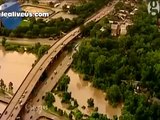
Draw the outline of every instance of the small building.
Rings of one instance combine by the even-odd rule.
[[[114,36],[118,36],[120,33],[120,25],[118,24],[111,24],[111,35]]]
[[[115,22],[113,21],[109,21],[110,24],[113,24]]]
[[[126,24],[122,24],[120,27],[120,34],[122,35],[126,35],[127,31],[127,25]]]
[[[103,32],[107,29],[103,28],[105,27],[101,27],[100,31]]]

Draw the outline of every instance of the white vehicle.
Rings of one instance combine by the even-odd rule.
[[[23,94],[22,97],[23,98],[26,96]]]
[[[54,5],[55,8],[59,6],[61,4],[59,3],[58,3]]]
[[[19,115],[16,119],[16,120],[20,120],[20,119]]]
[[[26,89],[25,93],[29,92],[27,91]]]
[[[15,106],[15,109],[18,109],[18,106]]]
[[[13,112],[10,116],[11,118],[13,116]]]
[[[19,99],[19,104],[23,103],[22,102],[22,99]]]
[[[21,101],[20,106],[23,106],[23,103]]]
[[[55,69],[54,74],[57,74],[57,71]]]

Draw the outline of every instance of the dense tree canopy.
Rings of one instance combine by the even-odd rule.
[[[30,38],[41,37],[55,37],[61,35],[61,31],[62,32],[66,33],[67,32],[77,25],[77,19],[72,20],[65,18],[67,19],[63,19],[62,17],[59,18],[50,20],[49,22],[46,22],[41,19],[36,20],[33,18],[30,19],[30,21],[28,21],[28,25],[22,25],[18,26],[15,30],[9,30],[3,27],[0,28],[0,35],[14,37],[26,37]]]
[[[120,119],[123,120],[140,120],[144,119],[149,120],[156,120],[160,119],[160,105],[151,102],[153,96],[160,99],[160,75],[159,77],[160,69],[160,41],[159,37],[160,37],[159,29],[157,25],[157,17],[149,15],[146,8],[145,4],[142,4],[133,19],[134,26],[128,27],[128,32],[126,36],[121,36],[118,38],[114,38],[110,36],[107,37],[91,36],[92,30],[98,24],[96,23],[93,24],[91,23],[87,25],[90,27],[84,28],[82,25],[81,29],[86,36],[90,36],[89,38],[84,38],[79,48],[78,52],[74,55],[73,68],[88,76],[91,76],[91,81],[94,86],[101,89],[105,91],[107,90],[108,100],[112,103],[119,103],[123,98],[124,102],[124,106],[122,115]],[[141,94],[134,94],[134,86],[131,84],[126,84],[131,81],[136,82],[138,81],[142,89]],[[142,91],[147,87],[147,93]],[[125,81],[125,84],[121,81]],[[91,28],[89,25],[92,25]]]

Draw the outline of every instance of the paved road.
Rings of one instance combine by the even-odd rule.
[[[28,97],[32,91],[39,79],[41,75],[47,67],[52,60],[53,57],[53,60],[62,49],[62,48],[61,44],[66,45],[71,41],[75,39],[74,38],[80,34],[80,27],[77,27],[72,31],[67,34],[67,35],[62,38],[49,49],[48,54],[45,54],[38,62],[34,67],[29,73],[26,77],[22,84],[21,85],[18,90],[15,94],[8,106],[6,108],[1,117],[1,120],[6,120],[8,119],[15,120],[15,119],[20,111],[23,105],[21,106],[19,105],[19,101],[21,97],[22,99],[22,103],[25,103],[27,101]],[[104,8],[99,11],[98,14],[97,14],[85,23],[86,24],[91,21],[96,21],[96,22],[100,20],[101,18],[105,16],[114,9],[114,5],[118,2],[118,0],[114,0],[116,1],[111,3],[113,3],[111,6],[107,7]],[[24,93],[25,95],[25,97],[23,99],[22,97]],[[15,108],[18,104],[18,108],[16,110]],[[26,91],[27,89],[27,93]]]
[[[59,80],[65,72],[69,67],[71,64],[73,60],[71,56],[71,55],[67,55],[60,63],[56,68],[52,69],[52,72],[41,88],[39,90],[36,96],[37,97],[32,98],[32,102],[31,102],[25,105],[28,106],[26,105],[37,107],[42,105],[43,103],[42,96],[45,95],[46,92],[50,92],[55,86],[58,82]],[[48,114],[43,111],[39,113],[39,111],[37,111],[33,110],[32,112],[31,108],[28,114],[26,109],[25,113],[23,113],[22,118],[24,120],[30,120],[28,119],[32,118],[32,120],[36,120],[37,119],[41,116],[43,116],[47,117],[51,119],[60,120],[59,118],[54,115]],[[58,71],[57,72],[57,74],[54,74],[54,70]],[[70,58],[71,57],[71,60]]]

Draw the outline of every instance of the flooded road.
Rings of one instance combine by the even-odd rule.
[[[105,93],[100,90],[96,89],[97,88],[92,87],[90,83],[86,81],[83,81],[81,77],[71,69],[69,69],[69,71],[67,73],[68,76],[70,76],[70,83],[68,87],[68,91],[72,93],[71,96],[76,99],[77,99],[79,105],[79,109],[84,113],[89,115],[92,111],[86,106],[88,106],[87,101],[89,98],[93,98],[94,100],[94,106],[97,107],[98,107],[98,112],[100,113],[107,114],[108,117],[111,118],[115,115],[119,116],[121,115],[121,111],[122,105],[120,105],[116,108],[114,108],[110,105],[108,103],[105,99]],[[67,111],[65,112],[68,112],[64,105],[61,104],[61,101],[59,97],[55,95],[56,101],[54,104],[55,106],[59,106],[57,107],[62,109]],[[83,104],[86,108],[87,109],[82,109]]]
[[[25,77],[32,67],[32,63],[36,60],[36,56],[32,54],[23,53],[23,54],[16,52],[9,52],[4,51],[4,50],[0,45],[0,67],[1,65],[0,70],[0,79],[2,78],[7,87],[8,87],[9,82],[12,82],[13,84],[13,92],[15,93],[18,88],[24,79]]]

